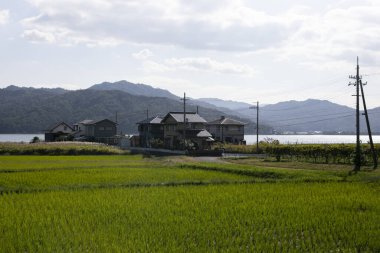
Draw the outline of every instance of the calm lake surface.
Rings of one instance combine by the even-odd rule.
[[[0,142],[30,142],[36,135],[40,140],[44,140],[44,134],[0,134]]]
[[[259,135],[259,141],[263,140],[266,138],[270,138],[278,140],[282,144],[296,144],[294,143],[303,144],[330,144],[339,143],[337,144],[346,143],[356,143],[356,135]],[[256,143],[256,135],[245,135],[245,139],[247,142],[247,144],[252,144]],[[367,135],[362,135],[361,138],[362,143],[366,143],[370,141]],[[374,143],[380,143],[380,136],[376,135],[378,136],[373,136]]]
[[[293,144],[297,143],[302,144],[321,144],[344,143],[356,143],[356,135],[259,135],[259,141],[263,140],[266,138],[272,138],[280,141],[281,144]],[[36,136],[42,140],[44,140],[44,134],[0,134],[0,142],[28,142]],[[246,135],[245,138],[247,140],[247,144],[256,144],[256,135]],[[368,136],[362,134],[361,139],[362,143],[366,143],[369,141]],[[373,136],[374,143],[380,143],[380,136]]]

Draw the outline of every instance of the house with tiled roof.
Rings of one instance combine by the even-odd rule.
[[[245,143],[244,136],[244,129],[245,123],[244,123],[240,121],[222,116],[218,119],[207,123],[207,130],[212,134],[213,138],[217,141],[236,144],[243,144]]]
[[[68,124],[64,122],[60,122],[51,126],[46,130],[45,131],[45,141],[47,142],[51,142],[58,141],[67,140],[69,137],[74,131],[74,129]]]
[[[164,136],[164,126],[161,124],[162,118],[155,116],[156,117],[151,117],[142,121],[138,122],[139,140],[139,145],[142,147],[152,147],[152,143],[154,145],[153,146],[159,142],[163,142]]]
[[[102,119],[100,120],[84,120],[74,124],[74,128],[75,132],[74,134],[76,138],[82,138],[90,141],[94,141],[101,142],[109,144],[114,144],[114,140],[117,133],[117,123],[108,119]]]
[[[184,115],[184,112],[170,112],[162,119],[161,123],[164,128],[164,147],[172,149],[182,149],[184,146],[183,140],[186,139],[186,147],[189,148],[190,147],[194,149],[206,149],[210,147],[209,143],[213,141],[212,136],[206,129],[207,121],[198,114],[194,112],[186,112]]]

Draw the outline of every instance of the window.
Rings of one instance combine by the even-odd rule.
[[[104,127],[99,127],[100,132],[101,131],[104,131],[105,130]]]
[[[66,131],[67,130],[67,126],[64,126],[64,130]]]
[[[107,132],[108,131],[112,131],[113,128],[111,127],[106,127]]]

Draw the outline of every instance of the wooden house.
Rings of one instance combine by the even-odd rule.
[[[71,126],[64,122],[60,122],[52,126],[48,129],[45,132],[45,141],[48,142],[61,141],[69,139],[70,138],[68,137],[74,133],[74,129]]]
[[[245,123],[229,118],[222,116],[222,117],[216,120],[212,121],[207,124],[207,128],[210,133],[212,134],[213,138],[217,141],[236,144],[243,144],[245,143],[244,136],[244,129]]]
[[[161,123],[163,119],[157,116],[156,117],[152,117],[142,121],[138,122],[138,128],[140,139],[140,143],[141,147],[152,147],[152,143],[154,144],[153,145],[159,141],[163,142],[164,138],[164,127]]]
[[[183,149],[185,145],[187,148],[204,149],[209,148],[209,142],[212,141],[210,133],[206,129],[206,120],[204,119],[198,114],[194,112],[186,112],[185,116],[185,120],[186,124],[184,124],[184,112],[169,112],[163,119],[161,123],[164,127],[164,147],[171,149]],[[186,146],[183,142],[184,138],[186,139]]]
[[[115,137],[117,133],[117,123],[108,119],[104,119],[102,120],[84,120],[78,123],[74,124],[75,135],[77,139],[81,139],[91,141],[95,141],[110,144],[115,144]]]

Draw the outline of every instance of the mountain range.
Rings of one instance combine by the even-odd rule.
[[[148,109],[148,116],[164,116],[171,111],[183,111],[183,104],[179,99],[174,99],[161,96],[156,96],[154,91],[151,96],[134,95],[124,91],[113,89],[102,88],[101,85],[83,90],[70,91],[61,89],[46,89],[26,88],[14,86],[10,86],[0,90],[0,133],[35,133],[42,132],[58,122],[64,121],[71,124],[87,119],[100,119],[107,118],[113,120],[117,119],[119,132],[128,133],[137,133],[137,122],[146,119]],[[254,124],[243,118],[239,117],[214,109],[189,104],[186,111],[196,111],[207,120],[215,120],[222,116],[233,117],[244,122],[249,123],[247,129],[254,129]],[[162,90],[159,90],[159,94],[162,94]]]
[[[143,84],[136,84],[125,81],[120,81],[115,83],[105,82],[96,84],[85,90],[70,91],[59,88],[52,89],[42,88],[29,88],[13,86],[9,86],[0,90],[0,133],[35,133],[43,131],[53,124],[63,121],[71,124],[86,119],[95,119],[108,118],[116,121],[116,113],[120,131],[127,133],[137,133],[136,123],[146,118],[146,110],[148,110],[148,116],[163,116],[170,111],[183,111],[183,103],[180,98],[168,91]],[[287,101],[259,107],[259,128],[261,133],[284,132],[313,132],[336,133],[340,132],[349,133],[355,133],[355,109],[337,104],[324,100],[309,99],[304,101]],[[246,128],[246,133],[253,133],[256,128],[256,110],[249,108],[253,106],[247,103],[234,101],[227,101],[215,98],[188,99],[187,111],[196,111],[207,120],[213,120],[223,116],[232,117],[247,123]],[[380,132],[380,107],[369,110],[371,125],[373,132]],[[364,115],[361,120],[363,132],[366,132]]]

